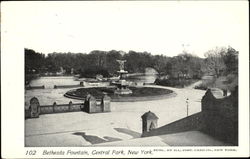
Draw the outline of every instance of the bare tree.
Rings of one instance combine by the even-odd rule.
[[[217,77],[219,77],[220,76],[222,72],[225,68],[226,67],[224,62],[223,57],[226,54],[227,50],[227,49],[223,47],[217,47],[213,49],[206,52],[205,55],[206,58],[204,62],[205,62],[206,70],[207,73],[214,75]]]

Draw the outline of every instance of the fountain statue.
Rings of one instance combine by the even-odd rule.
[[[119,81],[114,84],[118,87],[117,88],[114,93],[120,95],[126,94],[130,94],[133,92],[127,87],[129,86],[128,82],[124,79],[124,77],[128,72],[129,71],[125,71],[124,68],[124,63],[127,61],[125,60],[117,60],[117,61],[120,65],[120,70],[116,72],[120,73],[119,74]]]
[[[126,60],[116,60],[120,65],[120,71],[123,71],[124,73],[124,62],[125,64]],[[127,71],[126,70],[126,72],[127,72]]]

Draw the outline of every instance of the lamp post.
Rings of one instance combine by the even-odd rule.
[[[188,116],[189,104],[189,99],[187,97],[186,101],[187,107],[187,116]]]

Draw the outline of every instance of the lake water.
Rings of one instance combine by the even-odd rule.
[[[54,85],[75,85],[80,84],[80,80],[79,82],[75,77],[71,76],[56,76],[54,77],[40,77],[31,81],[30,84],[32,86],[40,86],[44,85],[46,89],[47,88],[54,88]],[[131,76],[126,79],[127,81],[138,82],[150,83],[154,83],[155,80],[157,76],[155,75],[134,75],[136,76]]]
[[[46,89],[47,88],[54,88],[54,85],[75,85],[80,84],[80,82],[75,80],[76,79],[72,76],[56,76],[54,77],[40,77],[31,81],[30,84],[32,86],[40,86],[44,85]]]
[[[155,79],[156,81],[157,75],[137,75],[135,76],[131,76],[127,78],[128,81],[137,82],[150,83],[154,83]]]

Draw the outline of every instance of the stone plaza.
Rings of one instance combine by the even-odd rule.
[[[159,86],[151,86],[154,87],[166,88],[174,91],[177,95],[173,97],[169,98],[150,101],[132,102],[111,102],[111,112],[105,113],[90,114],[85,112],[77,112],[54,114],[50,114],[42,115],[38,118],[30,119],[25,120],[25,146],[89,146],[100,145],[109,145],[113,146],[117,145],[130,146],[128,145],[145,146],[149,145],[154,146],[163,145],[167,146],[180,145],[225,145],[225,143],[217,140],[212,137],[197,131],[175,134],[163,135],[141,138],[142,132],[142,120],[141,116],[146,112],[151,111],[159,118],[156,126],[160,127],[186,117],[187,116],[186,99],[189,98],[189,105],[188,114],[191,115],[201,111],[201,100],[205,93],[205,91],[191,88],[180,88],[182,89]],[[60,96],[57,96],[54,100],[67,101],[70,99]],[[59,90],[56,91],[65,91],[65,89]],[[33,91],[32,95],[37,96]],[[40,101],[45,105],[44,101]]]

